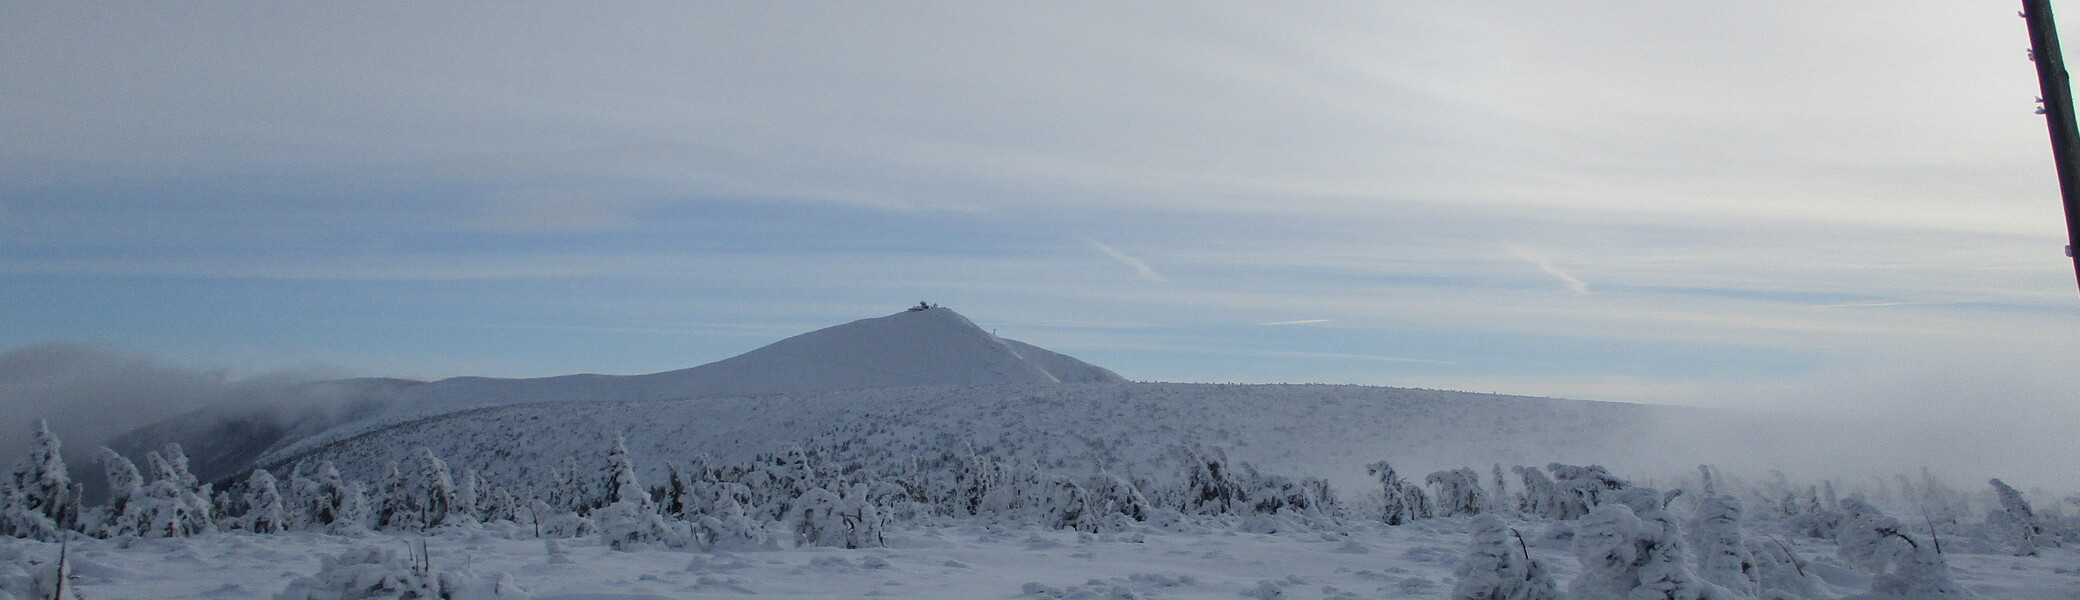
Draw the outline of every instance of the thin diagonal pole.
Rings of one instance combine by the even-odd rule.
[[[2063,62],[2049,0],[2023,0],[2024,10],[2023,15],[2027,22],[2032,48],[2031,56],[2037,70],[2043,107],[2051,140],[2057,175],[2061,190],[2068,234],[2067,254],[2073,257],[2076,284],[2080,284],[2080,254],[2074,251],[2075,244],[2080,244],[2080,133],[2076,133],[2075,115],[2069,77]]]

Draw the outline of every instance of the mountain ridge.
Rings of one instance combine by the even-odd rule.
[[[1026,343],[999,337],[949,308],[928,307],[858,320],[802,333],[729,358],[687,368],[640,375],[575,374],[533,378],[456,377],[424,382],[371,378],[312,383],[311,387],[327,389],[326,407],[227,405],[211,406],[145,426],[111,439],[110,446],[134,456],[171,442],[209,451],[207,460],[197,465],[197,475],[206,478],[232,474],[259,460],[279,457],[395,424],[484,407],[545,402],[619,402],[947,385],[1118,383],[1128,380],[1107,369]]]

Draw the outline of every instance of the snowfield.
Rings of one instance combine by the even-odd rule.
[[[661,481],[668,467],[702,457],[721,462],[740,462],[795,446],[851,447],[860,450],[843,458],[886,468],[892,461],[963,449],[1070,470],[1149,474],[1167,467],[1169,449],[1184,447],[1220,448],[1229,458],[1292,477],[1313,476],[1348,486],[1365,482],[1364,464],[1386,459],[1417,475],[1442,468],[1560,462],[1602,463],[1624,468],[1633,457],[1652,457],[1642,462],[1688,471],[1702,457],[1652,448],[1656,428],[1687,415],[1719,415],[1717,411],[1400,388],[1353,386],[1117,383],[875,389],[817,393],[634,402],[536,403],[495,407],[424,419],[376,431],[264,465],[277,471],[294,463],[334,462],[347,477],[373,482],[393,462],[406,462],[422,447],[445,459],[456,472],[472,468],[491,483],[536,489],[569,460],[586,466],[601,461],[616,435],[623,436],[644,481]]]
[[[1208,523],[1195,531],[1148,530],[1097,535],[977,522],[939,524],[892,531],[888,547],[867,549],[807,548],[788,550],[711,553],[667,550],[613,551],[593,539],[565,540],[567,562],[552,563],[542,541],[515,527],[441,530],[425,536],[367,533],[357,535],[217,533],[182,539],[84,541],[73,547],[74,572],[82,597],[107,600],[175,598],[265,599],[285,591],[292,580],[316,573],[320,558],[370,546],[404,552],[423,541],[436,569],[506,575],[535,600],[625,600],[758,597],[820,599],[877,597],[951,600],[1082,598],[1086,599],[1389,598],[1449,598],[1456,581],[1453,570],[1467,546],[1466,519],[1448,517],[1402,526],[1359,524],[1339,529],[1249,533],[1234,524]],[[1949,555],[1954,578],[1984,599],[2080,599],[2080,554],[2061,549],[2036,557],[1957,553]],[[1833,556],[1834,544],[1771,532],[1808,558],[1829,599],[1854,594],[1868,582]],[[1580,572],[1565,542],[1533,536],[1529,550],[1564,582]],[[11,539],[0,553],[55,557],[57,544]],[[1516,522],[1528,536],[1542,530],[1541,524]]]

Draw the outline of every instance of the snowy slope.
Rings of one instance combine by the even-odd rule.
[[[1570,461],[1639,464],[1642,456],[1665,461],[1689,460],[1677,453],[1649,451],[1649,431],[1680,415],[1710,415],[1709,410],[1366,386],[1111,383],[1060,385],[948,386],[657,401],[541,403],[462,412],[391,427],[270,463],[334,461],[346,476],[374,480],[391,461],[401,461],[424,445],[458,469],[475,469],[494,483],[528,489],[545,485],[548,472],[574,459],[583,469],[597,464],[615,434],[625,435],[636,465],[654,482],[670,464],[682,466],[699,454],[730,463],[799,444],[853,447],[867,465],[968,447],[1014,460],[1078,471],[1153,472],[1179,447],[1215,448],[1273,474],[1322,477],[1357,486],[1366,463],[1387,459],[1416,475],[1433,468]]]
[[[324,431],[280,444],[268,454],[270,459],[297,454],[307,449],[394,424],[481,407],[546,402],[616,402],[941,385],[1055,384],[1069,382],[1121,382],[1125,379],[1110,371],[1073,358],[991,334],[950,309],[932,308],[861,320],[795,336],[726,360],[681,370],[634,376],[579,375],[526,379],[462,377],[414,385],[398,391],[381,411],[330,425]]]
[[[861,320],[792,337],[723,361],[654,376],[660,383],[701,396],[719,396],[941,385],[992,385],[997,384],[1125,381],[1113,372],[1059,354],[992,335],[950,309],[932,308]]]

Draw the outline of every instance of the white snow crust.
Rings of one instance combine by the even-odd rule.
[[[1440,518],[1394,527],[1362,522],[1339,530],[1240,531],[1233,523],[1205,523],[1203,527],[1094,535],[969,521],[913,526],[890,532],[889,547],[868,549],[810,548],[743,552],[613,551],[595,537],[560,540],[561,561],[552,561],[541,540],[511,526],[442,530],[429,534],[212,533],[190,538],[74,541],[70,546],[73,580],[83,597],[98,599],[268,599],[319,571],[321,558],[371,546],[402,552],[423,542],[436,570],[508,577],[533,600],[647,600],[750,597],[811,599],[896,598],[923,600],[1118,598],[1164,600],[1448,598],[1456,580],[1452,572],[1468,546],[1468,518]],[[1950,553],[1953,576],[1981,598],[2023,600],[2073,598],[2080,589],[2080,553],[2058,548],[2041,557]],[[1807,569],[1823,577],[1819,598],[1853,597],[1866,582],[1834,556],[1834,543],[1765,530],[1748,534],[1778,540],[1808,560]],[[1539,536],[1539,524],[1510,520],[1529,542],[1528,552],[1563,582],[1581,573],[1567,541]],[[58,554],[57,543],[0,538],[0,558],[51,560]]]

